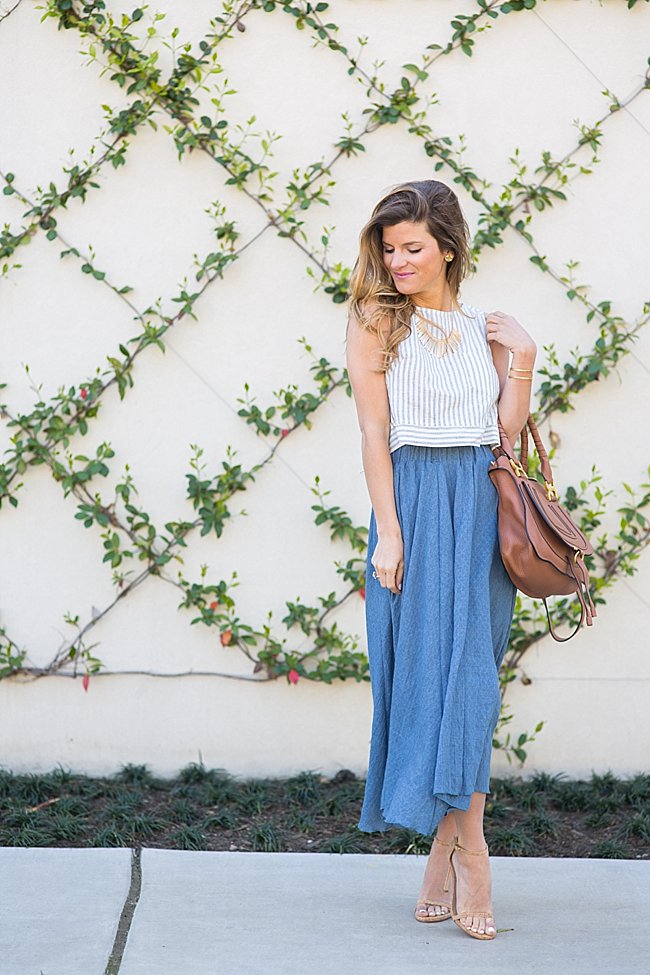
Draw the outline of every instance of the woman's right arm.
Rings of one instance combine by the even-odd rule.
[[[365,477],[377,528],[378,542],[371,559],[381,584],[395,593],[400,593],[404,568],[403,557],[403,542],[396,510],[393,483],[393,468],[388,446],[390,426],[390,410],[384,372],[376,368],[381,360],[381,344],[378,336],[361,327],[355,315],[350,311],[347,329],[346,362],[361,432],[361,450]]]

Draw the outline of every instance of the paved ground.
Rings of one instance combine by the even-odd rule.
[[[650,862],[580,859],[492,858],[494,905],[499,934],[493,943],[472,940],[449,921],[431,925],[416,923],[411,914],[424,866],[424,857],[376,855],[226,853],[144,850],[141,855],[120,849],[0,849],[0,975],[277,975],[429,975],[433,972],[476,975],[650,975]]]

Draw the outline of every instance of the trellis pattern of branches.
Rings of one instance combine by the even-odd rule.
[[[535,223],[550,208],[565,205],[567,185],[592,174],[613,116],[650,88],[649,58],[642,82],[624,101],[608,90],[602,115],[578,124],[574,147],[559,160],[544,152],[532,175],[515,152],[511,180],[494,187],[464,162],[465,140],[437,134],[431,124],[432,100],[420,94],[433,66],[447,58],[471,55],[487,24],[535,9],[535,0],[505,3],[477,0],[475,13],[454,17],[448,44],[428,43],[412,63],[404,64],[399,86],[389,91],[376,66],[364,68],[364,37],[354,53],[338,39],[339,27],[329,20],[328,3],[228,0],[197,46],[175,41],[173,70],[163,78],[154,41],[168,42],[160,35],[162,15],[151,15],[146,5],[116,19],[102,1],[46,0],[41,18],[78,33],[88,60],[120,88],[121,109],[105,106],[105,126],[88,149],[84,161],[65,168],[65,184],[27,190],[14,172],[1,170],[4,195],[16,197],[24,207],[21,224],[0,230],[0,270],[4,278],[18,272],[30,243],[41,234],[128,310],[138,330],[89,375],[24,412],[0,405],[12,442],[0,467],[0,502],[16,508],[28,471],[45,464],[63,492],[76,500],[76,516],[87,528],[99,527],[103,560],[113,569],[114,597],[88,619],[66,616],[74,635],[55,650],[48,665],[36,666],[9,633],[0,627],[0,677],[24,680],[58,676],[72,677],[116,673],[102,665],[92,639],[96,626],[150,576],[176,588],[180,608],[190,611],[191,623],[216,629],[222,645],[239,649],[249,663],[246,674],[206,671],[206,675],[239,680],[368,680],[367,658],[357,639],[337,626],[336,611],[345,601],[364,595],[367,528],[355,525],[343,508],[330,504],[317,476],[313,485],[315,523],[349,544],[350,558],[335,565],[339,585],[312,605],[288,601],[281,634],[268,622],[259,628],[240,618],[233,592],[237,580],[188,579],[183,576],[181,554],[196,534],[221,536],[227,529],[232,498],[264,483],[275,455],[298,428],[308,428],[328,398],[351,393],[347,373],[300,339],[311,360],[312,389],[288,385],[274,393],[274,401],[260,406],[245,383],[237,414],[269,448],[264,460],[244,470],[229,447],[219,471],[206,472],[201,447],[195,446],[187,478],[187,498],[192,510],[157,526],[142,504],[128,468],[110,500],[103,499],[96,482],[110,473],[114,451],[109,443],[101,444],[92,458],[71,449],[96,424],[106,392],[114,386],[125,403],[134,384],[134,364],[165,348],[165,336],[196,319],[205,292],[219,287],[233,265],[268,232],[299,251],[314,282],[337,306],[345,302],[350,269],[331,257],[330,231],[312,241],[304,220],[305,211],[326,204],[348,159],[362,155],[377,129],[391,125],[405,128],[431,162],[432,171],[452,182],[481,207],[471,253],[476,268],[485,248],[499,248],[507,230],[516,233],[528,251],[531,264],[583,310],[595,333],[593,348],[574,350],[564,364],[549,344],[535,393],[537,422],[571,410],[580,391],[607,376],[632,349],[650,315],[650,304],[645,303],[632,323],[617,314],[612,299],[590,300],[588,287],[574,279],[578,261],[559,268],[534,242]],[[198,258],[172,298],[177,313],[165,315],[159,301],[138,308],[129,284],[113,280],[91,247],[86,251],[60,232],[57,213],[90,200],[110,171],[128,164],[130,146],[145,127],[165,128],[180,158],[199,151],[265,216],[263,229],[243,241],[235,219],[218,199],[211,208],[215,247]],[[227,89],[221,87],[221,47],[236,44],[251,17],[290,16],[303,37],[344,60],[351,80],[363,86],[367,104],[358,120],[343,113],[343,132],[324,158],[297,170],[281,188],[271,167],[273,136],[259,139],[229,118]],[[650,482],[627,488],[629,502],[618,509],[621,523],[616,535],[600,534],[590,566],[594,602],[604,603],[606,590],[619,578],[635,571],[635,562],[650,540]],[[502,692],[522,674],[521,657],[547,632],[539,603],[521,597],[518,601],[510,648],[501,671]],[[579,515],[584,528],[595,539],[613,489],[605,489],[594,467],[578,487],[568,487],[562,502]],[[523,761],[532,732],[510,741],[508,708],[505,699],[496,744]],[[558,600],[555,615],[570,624],[579,617],[575,600]],[[309,646],[297,653],[286,646],[289,631],[304,633]]]

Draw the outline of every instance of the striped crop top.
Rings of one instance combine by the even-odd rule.
[[[411,333],[397,345],[397,355],[385,374],[390,410],[389,453],[406,444],[437,446],[498,444],[500,440],[497,423],[497,406],[499,395],[499,379],[486,336],[485,313],[476,307],[460,301],[461,309],[473,317],[468,317],[457,311],[446,311],[416,306],[423,317],[442,326],[448,334],[454,326],[462,336],[457,350],[438,358],[428,337],[417,327],[419,320],[414,314],[411,319]],[[432,325],[429,330],[434,337],[442,334]]]

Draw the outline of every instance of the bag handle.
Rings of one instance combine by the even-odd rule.
[[[548,455],[532,415],[529,413],[526,422],[520,434],[521,442],[519,463],[528,477],[528,428],[530,429],[540,461],[541,470],[545,481],[549,500],[560,500],[554,485],[553,475]],[[515,461],[513,449],[499,418],[497,416],[498,427],[501,440],[501,446],[509,459]]]
[[[528,436],[527,427],[530,429],[540,461],[541,468],[544,478],[548,483],[553,484],[553,475],[547,452],[541,439],[539,432],[531,414],[528,414],[527,423],[521,431],[521,461],[522,465],[527,471],[528,467]]]
[[[527,476],[529,475],[528,460],[528,428],[526,423],[521,431],[520,436],[520,462],[525,471]]]

